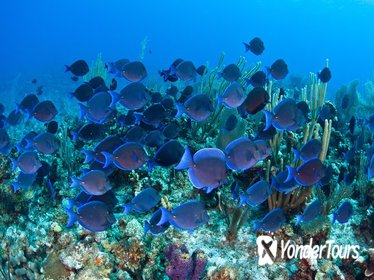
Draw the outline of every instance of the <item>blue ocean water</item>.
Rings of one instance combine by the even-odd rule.
[[[144,60],[151,73],[165,67],[177,56],[192,60],[198,65],[209,61],[214,64],[223,50],[227,55],[227,61],[235,62],[238,56],[246,55],[250,62],[256,60],[251,54],[244,54],[243,42],[255,36],[261,37],[265,43],[266,51],[261,58],[264,65],[270,65],[276,58],[283,58],[287,61],[291,73],[303,75],[320,70],[324,64],[325,59],[329,58],[333,76],[331,85],[334,89],[357,78],[363,82],[368,79],[374,69],[372,54],[374,47],[374,40],[371,35],[373,23],[374,5],[373,1],[355,0],[331,0],[299,1],[295,0],[279,1],[275,0],[227,1],[222,0],[190,1],[173,0],[159,1],[129,1],[111,0],[77,1],[69,0],[61,2],[39,1],[0,1],[0,36],[2,42],[0,46],[1,76],[11,77],[20,73],[35,73],[63,69],[63,65],[77,58],[82,58],[92,61],[99,52],[103,54],[104,59],[111,60],[120,57],[138,58],[140,51],[140,44],[146,36],[149,41]]]

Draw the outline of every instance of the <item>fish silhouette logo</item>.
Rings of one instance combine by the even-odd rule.
[[[258,249],[259,260],[258,264],[261,266],[268,264],[270,265],[273,264],[276,257],[277,249],[277,241],[275,240],[270,236],[258,236],[256,242]]]

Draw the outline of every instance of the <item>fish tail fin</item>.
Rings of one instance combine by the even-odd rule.
[[[81,103],[78,104],[80,108],[80,120],[81,120],[86,116],[88,107]]]
[[[148,234],[147,233],[150,229],[150,223],[147,221],[145,221],[144,224],[144,235]]]
[[[111,107],[115,105],[119,100],[120,99],[120,95],[114,91],[110,90],[109,93],[111,95],[112,99],[112,101],[109,107]]]
[[[11,184],[13,188],[13,192],[16,193],[21,187],[19,183],[15,182],[11,182]]]
[[[177,109],[177,113],[175,117],[178,118],[179,118],[185,113],[185,109],[183,104],[178,102],[176,104]]]
[[[211,193],[215,188],[216,187],[210,187],[212,186],[208,187],[207,187],[205,191],[206,191],[207,194]]]
[[[132,211],[132,207],[131,204],[125,204],[124,206],[123,204],[124,211],[123,209],[123,214],[127,214]]]
[[[260,222],[254,222],[254,225],[253,232],[255,232],[260,228],[261,224]]]
[[[77,220],[77,214],[74,212],[73,212],[72,208],[68,207],[64,207],[65,212],[68,214],[68,221],[66,225],[67,228],[71,227]]]
[[[302,215],[301,214],[297,214],[299,215],[296,215],[296,221],[295,225],[299,225],[301,223],[302,219]]]
[[[245,48],[245,52],[248,52],[250,49],[250,45],[244,42],[243,43],[243,44]]]
[[[202,66],[198,67],[199,68],[195,71],[201,76],[203,76],[206,71],[207,70],[202,67],[203,66],[205,65],[200,65]],[[203,70],[200,70],[201,69]]]
[[[160,207],[161,213],[161,217],[158,223],[157,222],[157,226],[160,226],[170,221],[171,219],[171,214],[168,210],[163,207]]]
[[[18,103],[16,103],[16,113],[19,113],[20,109],[20,104]]]
[[[80,169],[79,171],[83,173],[84,175],[90,171],[90,169],[84,168]]]
[[[246,202],[246,196],[244,194],[240,194],[242,195],[239,195],[240,202],[239,203],[238,208],[242,207]]]
[[[85,159],[83,163],[84,164],[86,164],[94,160],[95,159],[94,154],[92,151],[86,150],[82,150],[81,153],[83,153],[85,155]]]
[[[20,153],[22,150],[21,143],[19,143],[15,145],[16,149],[17,149],[17,153]]]
[[[246,78],[244,79],[245,83],[245,87],[247,87],[251,84],[250,79]]]
[[[232,188],[231,194],[232,192],[232,198],[235,202],[239,197],[239,185],[237,181],[235,179],[235,186],[236,187]]]
[[[109,154],[111,153],[105,152],[101,152],[101,153],[105,158],[105,162],[103,168],[107,168],[113,161],[113,155]]]
[[[295,175],[296,169],[288,165],[287,166],[288,174],[287,178],[284,182],[284,183],[287,182],[288,182],[293,179]]]
[[[105,158],[105,162],[103,168],[107,168],[113,161],[113,157],[110,153],[106,152],[101,152],[101,153]]]
[[[26,140],[26,144],[25,149],[26,150],[32,151],[34,149],[33,140],[28,139],[24,139]]]
[[[71,183],[70,188],[75,188],[80,186],[80,180],[77,178],[73,176],[71,176],[72,184]]]
[[[151,172],[153,168],[156,164],[156,161],[153,159],[149,159],[147,163],[148,163],[148,172]]]
[[[291,149],[294,154],[294,160],[292,161],[297,162],[295,161],[299,160],[300,156],[300,151],[294,148]]]
[[[73,141],[77,141],[79,139],[78,132],[71,131],[71,133],[70,133],[73,138]]]
[[[139,125],[142,120],[143,116],[142,115],[138,113],[134,113],[133,115],[135,118],[135,124],[138,125]]]
[[[262,130],[264,131],[268,130],[272,124],[272,120],[273,116],[272,112],[266,110],[262,110],[262,111],[265,115],[266,121],[265,128]]]
[[[15,171],[17,168],[18,164],[16,159],[12,158],[10,158],[12,165],[12,171]]]
[[[65,72],[69,72],[70,70],[70,66],[66,65],[65,66]]]
[[[222,95],[218,95],[217,100],[217,106],[221,106],[223,102],[223,100]]]
[[[176,167],[174,168],[177,170],[187,169],[192,165],[193,161],[193,159],[190,151],[188,147],[187,148],[186,146],[185,151],[180,161]]]
[[[32,110],[27,110],[26,115],[27,116],[26,120],[28,121],[33,117],[32,112]]]
[[[167,77],[172,76],[176,74],[176,66],[173,66],[173,64],[170,68],[170,70],[168,75],[169,76]]]

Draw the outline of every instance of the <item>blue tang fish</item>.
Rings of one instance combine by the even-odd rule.
[[[332,217],[333,215],[332,222],[332,223],[336,223],[334,222],[337,221],[342,224],[348,222],[351,217],[352,217],[353,213],[353,207],[351,203],[347,201],[344,201],[339,207],[336,211],[333,212]]]
[[[240,207],[245,203],[246,203],[250,206],[256,206],[264,202],[268,197],[271,193],[271,190],[268,182],[267,182],[263,180],[254,184],[247,189],[245,193],[240,195],[240,200],[239,207]]]
[[[31,113],[32,116],[36,119],[41,122],[48,122],[52,120],[57,114],[58,113],[57,109],[53,103],[52,101],[47,100],[45,101],[39,102],[33,109]]]
[[[153,159],[149,162],[150,164],[150,169],[152,169],[153,165],[156,165],[164,167],[168,167],[174,164],[176,164],[180,162],[185,150],[184,149],[183,147],[178,141],[174,140],[170,140],[164,144],[160,147],[158,149],[155,154]]]
[[[36,132],[32,131],[28,133],[14,146],[17,148],[17,152],[19,153],[24,150],[25,150],[26,147],[28,143],[27,139],[28,140],[32,140],[35,136],[39,135]],[[34,148],[30,149],[33,150],[33,149]],[[0,133],[1,135],[1,131]],[[0,145],[1,147],[1,143]]]
[[[22,119],[22,113],[16,109],[12,111],[11,111],[5,121],[5,123],[3,119],[3,127],[5,127],[5,124],[12,126],[15,126],[21,123]]]
[[[322,144],[319,140],[315,139],[313,139],[306,142],[300,150],[299,150],[292,148],[292,150],[294,153],[294,161],[297,161],[299,158],[304,161],[307,161],[311,159],[319,157],[319,156],[322,151]]]
[[[143,63],[139,61],[132,61],[122,66],[121,73],[124,78],[131,82],[138,82],[146,78],[147,76],[147,71]]]
[[[229,143],[225,149],[227,167],[235,171],[243,171],[250,168],[256,164],[258,160],[256,157],[257,149],[256,144],[251,140],[245,137],[241,137]]]
[[[126,58],[122,58],[124,59],[120,59],[114,62],[111,62],[105,63],[105,66],[107,70],[110,74],[112,74],[117,77],[121,77],[121,73],[122,69],[126,64],[130,62],[130,60]]]
[[[69,206],[64,208],[68,215],[69,219],[67,225],[68,228],[72,226],[76,221],[84,228],[89,231],[94,232],[104,231],[110,228],[116,221],[114,216],[110,208],[106,203],[99,201],[93,201],[86,203],[81,206],[77,207],[76,212],[73,211],[74,203],[72,200],[69,200]]]
[[[56,152],[59,148],[60,146],[60,142],[53,133],[45,132],[39,134],[32,139],[27,139],[26,137],[27,144],[25,148],[27,150],[31,150],[34,148],[39,152],[45,154],[52,154]]]
[[[144,224],[144,234],[147,234],[148,230],[152,235],[156,235],[164,233],[168,228],[170,225],[169,221],[165,223],[160,225],[156,225],[159,223],[162,216],[162,211],[161,209],[157,209],[159,210],[155,211],[149,221],[145,221]]]
[[[233,114],[230,114],[226,120],[222,128],[222,131],[225,132],[229,132],[235,129],[236,125],[237,125],[238,121],[237,117]]]
[[[102,140],[101,142],[96,145],[93,151],[86,150],[82,150],[82,152],[85,156],[85,159],[84,164],[88,163],[95,160],[103,164],[105,163],[105,157],[100,153],[102,152],[106,152],[111,153],[120,146],[124,144],[124,142],[119,136],[115,135],[111,135]]]
[[[270,177],[272,178],[271,183],[271,187],[276,189],[277,191],[287,194],[291,193],[291,192],[299,187],[294,179],[294,178],[286,182],[285,182],[288,176],[288,172],[287,170],[283,170],[274,177],[275,176]]]
[[[135,142],[142,143],[146,134],[146,132],[142,127],[138,126],[133,126],[135,127],[131,127],[128,131],[127,129],[125,136],[123,138],[124,141],[127,142]]]
[[[102,152],[105,158],[104,168],[108,167],[112,163],[117,167],[123,170],[132,170],[137,169],[147,162],[148,158],[146,153],[141,145],[137,143],[132,142],[128,142],[120,146],[111,154],[107,152]]]
[[[296,169],[295,168],[288,165],[287,167],[288,171],[288,176],[285,182],[286,182],[294,178],[296,182],[300,185],[305,186],[311,186],[318,183],[325,175],[325,167],[322,163],[319,158],[315,158],[306,162]]]
[[[233,109],[239,107],[244,101],[246,97],[244,88],[242,87],[240,83],[236,82],[232,82],[226,89],[223,94],[218,96],[218,102],[219,106],[221,104],[230,109]]]
[[[135,196],[131,201],[131,202],[124,205],[124,209],[123,213],[126,214],[132,211],[134,211],[138,213],[144,213],[148,211],[159,203],[161,199],[161,197],[157,191],[154,188],[150,187],[145,189]]]
[[[227,182],[226,166],[225,159],[225,154],[220,150],[216,148],[206,148],[202,149],[195,153],[193,157],[192,157],[189,149],[185,147],[185,151],[181,160],[179,164],[174,168],[178,170],[184,169],[188,169],[188,175],[191,182],[195,188],[207,190],[205,191],[209,193],[223,184]]]
[[[70,187],[72,188],[77,187],[79,187],[88,194],[93,195],[102,195],[111,189],[111,185],[108,181],[104,172],[99,170],[93,170],[86,173],[81,177],[77,178],[73,176],[71,178],[73,182]]]
[[[83,141],[93,141],[101,139],[105,136],[105,128],[103,124],[97,123],[89,123],[84,125],[76,132],[71,132],[72,137],[73,135],[73,140],[76,141],[79,139]]]
[[[167,112],[161,104],[154,104],[149,107],[141,114],[134,114],[135,117],[137,121],[136,122],[137,124],[141,121],[148,125],[150,125],[156,128],[158,128],[159,127],[161,122],[167,117]]]
[[[300,224],[302,222],[308,222],[313,220],[320,216],[322,212],[323,206],[321,202],[317,199],[315,200],[307,206],[302,214],[296,215],[296,225]]]
[[[269,103],[270,98],[269,94],[264,88],[260,87],[254,87],[249,93],[243,102],[238,108],[239,111],[243,112],[243,114],[247,113],[251,115],[253,115],[264,109],[267,104]]]
[[[174,208],[170,211],[162,207],[160,208],[162,213],[160,220],[157,224],[159,226],[163,225],[168,222],[175,227],[182,230],[187,230],[191,232],[198,227],[204,225],[209,221],[209,217],[207,212],[202,202],[196,200],[192,200],[178,206],[178,207]]]
[[[139,82],[135,82],[129,84],[122,89],[119,94],[112,91],[110,91],[113,100],[111,106],[118,102],[124,107],[128,110],[137,110],[142,108],[150,101],[151,97],[148,90],[146,88],[143,83]]]
[[[118,200],[112,190],[109,190],[109,191],[102,195],[95,196],[87,194],[86,192],[82,191],[73,199],[71,199],[70,203],[74,204],[73,205],[78,207],[92,201],[100,201],[106,204],[111,211],[113,210],[118,203]]]
[[[31,186],[34,182],[36,178],[37,173],[30,174],[26,174],[22,172],[20,172],[17,177],[17,180],[10,183],[13,187],[13,191],[15,192],[21,188],[27,188]]]
[[[171,67],[171,70],[170,75],[176,75],[176,77],[183,81],[190,81],[195,79],[197,75],[197,73],[196,69],[194,65],[191,61],[182,61],[174,67]]]
[[[80,118],[82,119],[86,116],[88,120],[94,123],[104,123],[108,121],[113,111],[114,110],[110,107],[112,103],[112,99],[111,95],[107,92],[98,92],[88,101],[86,105],[79,103],[81,114]]]
[[[183,104],[181,103],[176,103],[177,109],[178,111],[176,116],[177,118],[181,116],[182,114],[186,114],[190,119],[197,122],[201,122],[205,120],[210,117],[211,114],[214,110],[212,103],[208,96],[204,94],[199,94],[191,97],[186,100]]]
[[[32,110],[33,110],[35,106],[39,103],[39,98],[34,94],[30,94],[26,96],[25,96],[22,101],[18,104],[17,105],[17,110],[19,110],[31,117]]]
[[[37,172],[37,171],[42,165],[37,154],[38,153],[36,153],[32,151],[22,153],[17,160],[11,158],[12,164],[13,165],[12,169],[13,171],[18,167],[23,173],[28,174],[33,174]]]
[[[266,123],[264,131],[266,130],[272,125],[279,130],[283,130],[292,131],[296,130],[306,123],[308,117],[309,109],[305,103],[303,102],[296,103],[296,101],[290,98],[286,98],[279,102],[277,106],[273,110],[273,112],[268,112],[270,111],[263,110],[266,118]]]
[[[216,74],[218,78],[222,78],[227,81],[229,82],[233,82],[238,80],[241,76],[241,73],[239,67],[235,64],[230,64],[225,67],[224,68],[221,72],[217,72]]]
[[[270,232],[274,232],[280,229],[285,221],[286,221],[286,218],[284,212],[282,208],[276,208],[272,210],[260,221],[255,223],[254,226],[253,232],[255,232],[259,229],[261,229],[264,231]]]

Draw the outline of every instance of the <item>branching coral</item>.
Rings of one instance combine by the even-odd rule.
[[[222,201],[220,193],[218,193],[219,203],[219,209],[223,214],[228,227],[228,229],[226,233],[226,241],[231,242],[237,240],[238,231],[240,230],[248,218],[249,216],[249,208],[248,206],[237,208],[239,207],[230,208],[226,203]]]
[[[68,135],[68,131],[66,127],[62,127],[62,133],[60,139],[61,146],[60,147],[58,151],[59,156],[62,160],[63,167],[67,170],[68,175],[69,179],[72,174],[73,170],[77,170],[78,168],[78,163],[77,158],[79,158],[77,150],[74,147]]]
[[[303,100],[309,104],[311,115],[311,121],[305,125],[302,136],[302,145],[312,138],[319,139],[319,125],[317,121],[320,108],[323,106],[326,94],[326,89],[327,85],[319,82],[315,74],[311,74],[310,77],[309,96],[307,93],[307,86],[303,90]],[[312,194],[313,186],[307,187],[300,187],[287,195],[276,191],[268,198],[268,205],[270,210],[281,206],[284,210],[289,211],[296,209],[305,202],[306,198]],[[278,159],[284,135],[283,131],[278,131],[276,135],[270,141],[270,145],[272,149],[272,161],[267,161],[266,168],[267,179],[269,182],[269,175],[272,169],[272,163],[279,170],[283,170],[284,162],[285,159],[290,160],[292,159],[284,157]],[[322,151],[320,155],[320,159],[322,162],[326,159],[332,127],[332,120],[325,120],[322,135]],[[273,95],[271,102],[268,106],[268,109],[272,110],[282,99],[277,93]],[[295,143],[294,134],[290,132],[287,136]],[[300,160],[295,163],[290,163],[290,166],[297,167],[301,164]],[[271,93],[272,84],[270,82],[267,89]],[[287,154],[291,153],[287,150]]]
[[[102,58],[102,54],[100,52],[97,56],[96,60],[91,63],[90,69],[89,73],[85,75],[83,79],[87,82],[91,79],[96,77],[100,77],[103,78],[106,84],[110,84],[107,82],[109,81],[107,71],[105,67],[105,63]]]

